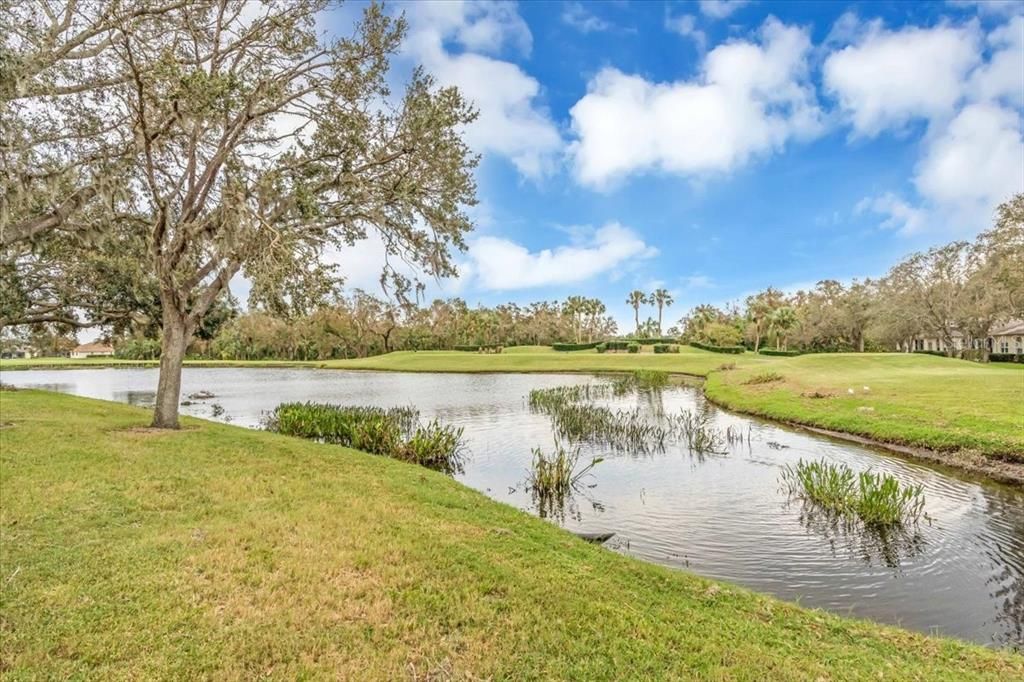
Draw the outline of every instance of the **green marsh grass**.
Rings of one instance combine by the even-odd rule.
[[[411,407],[384,408],[361,406],[343,406],[314,403],[283,403],[264,419],[264,429],[283,434],[343,446],[418,464],[449,474],[462,472],[464,453],[462,445],[463,429],[443,424],[436,420],[425,424],[420,423],[418,410]]]
[[[806,500],[838,516],[856,519],[869,526],[878,527],[888,527],[917,522],[922,514],[925,501],[921,485],[902,486],[892,475],[869,471],[855,472],[845,464],[829,462],[825,459],[809,461],[800,459],[795,466],[785,465],[781,479],[789,494]]]

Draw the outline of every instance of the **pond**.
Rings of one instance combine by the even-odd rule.
[[[639,391],[602,400],[607,406],[640,410],[654,419],[683,410],[702,410],[721,430],[730,427],[745,437],[718,455],[695,456],[686,446],[669,442],[663,451],[627,455],[593,443],[582,447],[581,461],[604,457],[565,506],[551,515],[551,520],[577,532],[615,532],[607,547],[642,559],[729,581],[811,607],[995,645],[1024,646],[1024,493],[854,445],[728,413],[706,404],[697,387],[673,386],[660,391]],[[550,416],[531,410],[526,399],[532,389],[608,381],[602,378],[579,375],[501,374],[411,374],[302,369],[187,369],[183,373],[183,396],[205,390],[216,396],[182,407],[183,413],[253,427],[281,401],[310,401],[379,406],[414,405],[425,419],[437,418],[465,428],[467,459],[459,480],[497,500],[538,514],[538,509],[525,483],[534,447],[551,452],[555,439]],[[924,486],[926,519],[903,533],[883,538],[860,530],[837,528],[786,495],[778,480],[783,466],[821,457],[859,469],[888,472],[904,483]],[[143,405],[152,403],[157,376],[155,369],[79,369],[4,372],[3,382]]]

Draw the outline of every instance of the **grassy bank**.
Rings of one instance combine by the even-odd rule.
[[[0,633],[0,668],[5,678],[271,678],[328,677],[355,679],[437,678],[552,679],[1009,679],[1024,676],[1024,657],[801,609],[730,586],[630,559],[592,545],[425,469],[336,447],[186,418],[182,432],[150,432],[146,411],[122,405],[33,391],[0,392]]]
[[[763,383],[750,382],[764,370],[744,366],[730,372],[712,372],[705,386],[706,394],[717,403],[739,411],[865,436],[881,441],[928,448],[946,452],[966,450],[992,458],[1024,463],[1024,372],[1020,366],[1004,364],[981,364],[925,355],[885,354],[838,354],[778,358],[772,369],[782,380]]]
[[[0,371],[8,371],[34,369],[61,369],[123,367],[159,367],[159,360],[131,360],[109,357],[74,358],[52,357],[41,357],[28,359],[0,359]],[[323,363],[312,361],[260,360],[215,360],[198,359],[185,361],[185,366],[206,367],[295,367],[304,366],[315,367]]]

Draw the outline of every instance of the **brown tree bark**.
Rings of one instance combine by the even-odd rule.
[[[152,427],[156,428],[175,429],[179,428],[179,406],[181,387],[181,377],[183,362],[192,333],[185,316],[175,309],[171,301],[164,300],[163,305],[163,322],[159,378]]]

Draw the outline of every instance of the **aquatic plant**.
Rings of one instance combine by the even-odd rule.
[[[464,463],[463,428],[444,424],[436,420],[426,424],[418,426],[408,439],[391,455],[396,458],[449,474],[462,473]]]
[[[463,458],[462,429],[444,425],[436,420],[424,425],[419,423],[419,411],[411,407],[397,407],[387,408],[360,406],[343,406],[313,403],[286,403],[278,406],[264,421],[264,428],[279,433],[353,448],[367,452],[416,463],[447,473],[461,472]]]
[[[634,384],[637,388],[644,389],[656,389],[665,387],[668,383],[669,376],[667,372],[659,370],[642,369],[638,369],[633,371],[631,375]]]
[[[579,468],[580,448],[566,449],[556,442],[553,453],[548,457],[539,447],[532,450],[533,458],[527,482],[529,489],[537,496],[565,496],[604,458],[595,458],[587,465]]]
[[[845,464],[828,462],[824,459],[804,462],[801,458],[795,466],[787,465],[783,470],[781,479],[790,494],[811,502],[837,515],[855,518],[870,526],[889,526],[918,521],[923,510],[925,499],[921,485],[901,486],[896,478],[888,474],[863,471],[858,474]]]
[[[665,427],[648,422],[639,408],[614,411],[607,407],[583,403],[565,403],[550,411],[554,428],[558,435],[573,442],[587,441],[605,444],[618,450],[632,452],[644,452],[663,449],[669,432]]]
[[[701,455],[706,454],[725,454],[726,436],[712,424],[712,415],[707,412],[683,409],[679,414],[669,418],[670,425],[674,433],[680,435],[687,445],[691,452]]]

